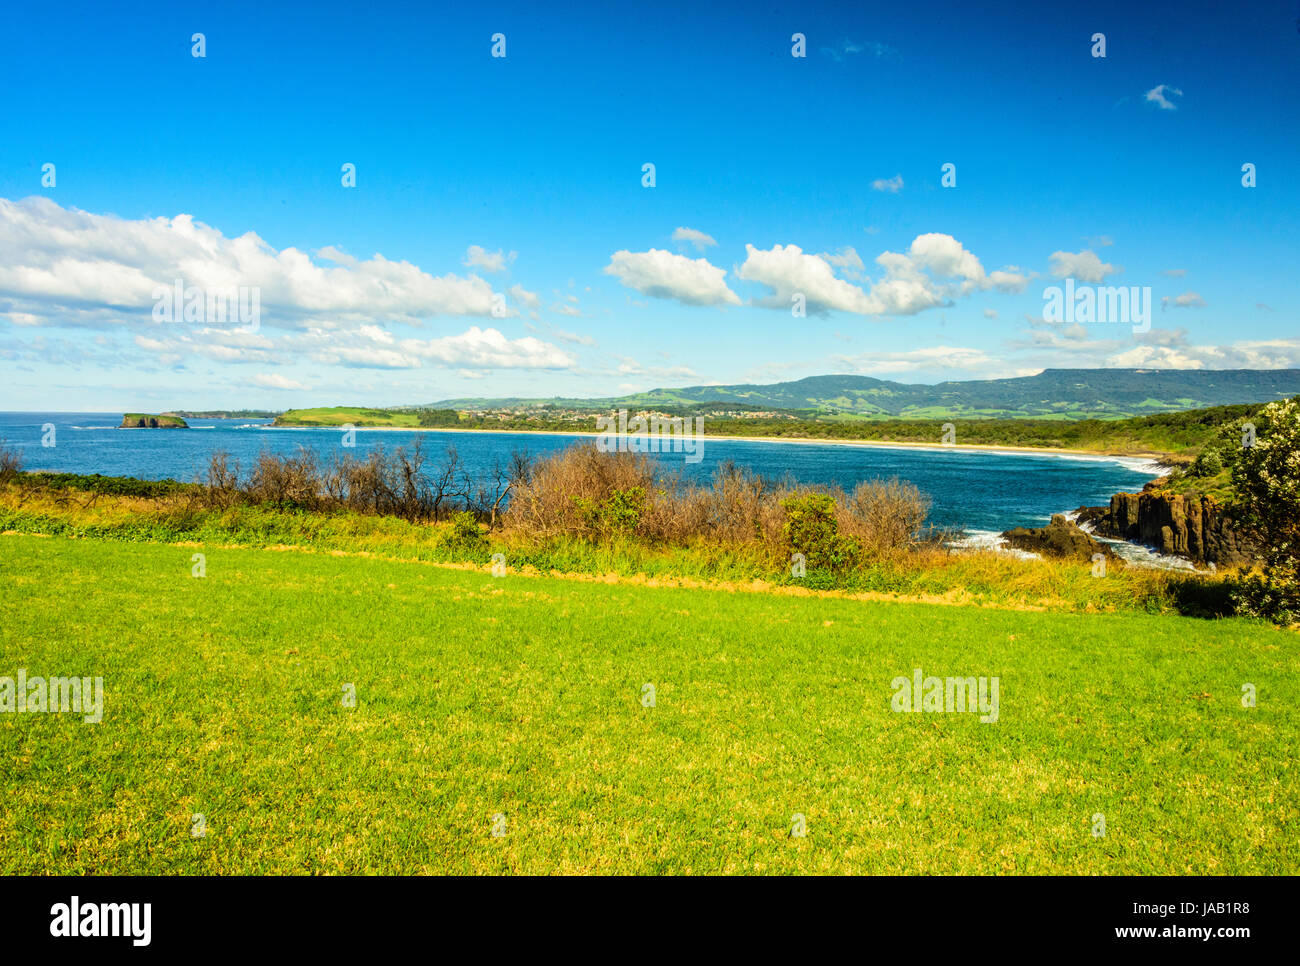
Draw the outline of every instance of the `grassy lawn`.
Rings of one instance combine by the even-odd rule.
[[[0,871],[7,873],[720,872],[1035,873],[1296,873],[1299,831],[1297,635],[1253,623],[1139,614],[1066,614],[680,589],[507,574],[327,553],[162,545],[10,535],[0,537],[0,674],[103,676],[104,721],[85,725],[78,714],[0,714]],[[981,725],[977,714],[893,713],[891,680],[918,667],[934,675],[999,676],[999,721]],[[190,576],[194,551],[206,553],[206,578]],[[1242,708],[1241,686],[1258,688],[1258,708]],[[791,836],[794,814],[806,816],[807,837]],[[205,815],[206,837],[191,836],[193,814]],[[1105,814],[1106,837],[1093,837],[1093,813]],[[344,685],[355,686],[356,708],[342,706]],[[655,706],[641,704],[645,683],[655,686]],[[504,836],[493,836],[493,815],[504,816]]]

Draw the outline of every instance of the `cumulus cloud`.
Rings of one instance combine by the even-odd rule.
[[[1166,93],[1179,97],[1184,93],[1180,90],[1165,84],[1160,84],[1145,93],[1144,97],[1147,102],[1153,103],[1162,110],[1176,110],[1176,105],[1167,98]]]
[[[1200,307],[1206,304],[1205,300],[1198,294],[1194,292],[1187,292],[1172,298],[1166,296],[1162,298],[1162,306],[1170,306],[1175,308],[1196,307]]]
[[[314,363],[352,368],[413,369],[429,364],[451,368],[482,369],[566,369],[576,366],[576,359],[560,348],[531,336],[510,340],[495,328],[482,329],[474,326],[460,334],[428,339],[398,338],[381,329],[368,327],[344,334],[330,331],[317,330],[295,336],[290,343],[295,358],[303,354]]]
[[[987,274],[977,258],[952,236],[933,232],[917,236],[906,253],[884,252],[874,260],[885,271],[882,278],[865,288],[837,276],[836,269],[856,270],[863,263],[853,250],[831,256],[806,253],[796,245],[777,245],[766,251],[747,244],[747,258],[737,271],[740,278],[764,284],[773,292],[756,304],[788,309],[794,296],[803,295],[809,312],[845,311],[863,315],[911,315],[978,291],[992,289],[1008,292],[1023,291],[1029,278],[1013,266]]]
[[[677,227],[672,234],[672,240],[681,243],[689,243],[698,251],[702,251],[709,247],[718,245],[717,241],[711,236],[701,231],[686,227]]]
[[[863,289],[836,276],[833,265],[822,256],[804,252],[799,246],[778,244],[768,251],[746,244],[747,257],[736,273],[742,279],[760,283],[772,289],[772,294],[757,303],[788,310],[796,294],[804,297],[808,311],[821,312],[836,310],[868,315],[880,314],[878,306]]]
[[[1190,343],[1185,330],[1153,328],[1145,333],[1118,332],[1109,326],[1045,326],[1037,329],[1031,316],[1030,339],[1013,341],[1006,346],[1012,359],[1033,363],[1044,368],[1076,368],[1245,369],[1300,368],[1300,339],[1241,341],[1225,345]]]
[[[865,266],[863,260],[853,247],[846,247],[837,253],[824,253],[820,256],[833,266],[841,273],[851,278],[861,278],[865,272]]]
[[[347,257],[333,248],[320,250],[317,263],[305,252],[292,247],[277,251],[252,231],[233,239],[187,214],[134,221],[62,207],[47,198],[35,197],[16,202],[0,198],[0,296],[8,296],[12,310],[47,324],[119,325],[124,317],[148,320],[158,293],[181,279],[187,285],[211,292],[228,292],[242,287],[259,289],[263,325],[299,327],[311,320],[329,319],[333,323],[390,320],[413,321],[439,315],[491,316],[493,301],[491,285],[477,276],[432,275],[406,261],[392,261],[378,254],[365,261]]]
[[[1142,343],[1108,356],[1105,365],[1120,367],[1186,369],[1271,369],[1300,367],[1300,340],[1277,339],[1238,342],[1227,345],[1191,345],[1180,340],[1169,344]]]
[[[506,253],[502,251],[490,252],[477,245],[471,245],[468,249],[463,264],[468,267],[478,268],[489,273],[498,273],[503,271],[512,264],[517,256],[517,252]]]
[[[187,215],[136,221],[64,208],[42,197],[18,202],[0,199],[0,303],[10,321],[26,326],[89,326],[135,333],[131,345],[161,366],[175,366],[192,357],[230,364],[285,365],[304,360],[349,367],[391,369],[443,366],[474,368],[572,368],[577,362],[559,347],[534,338],[509,339],[493,328],[472,327],[461,334],[431,339],[397,338],[387,326],[417,327],[436,315],[475,316],[492,314],[494,295],[488,283],[476,276],[432,275],[407,262],[386,260],[381,254],[362,261],[328,245],[315,253],[315,260],[293,247],[277,251],[251,232],[233,239]],[[263,323],[254,330],[216,325],[164,323],[153,319],[156,292],[173,287],[176,279],[199,290],[226,292],[242,287],[259,289]],[[249,382],[268,388],[299,388],[290,377],[265,372]],[[517,285],[509,291],[516,303],[535,310],[541,298]],[[471,248],[470,257],[493,264],[492,254]],[[128,363],[106,352],[102,361],[117,365]]]
[[[604,268],[605,274],[615,276],[625,286],[645,295],[657,298],[671,299],[690,305],[739,305],[741,300],[728,287],[725,281],[726,271],[713,265],[703,258],[695,259],[662,250],[651,249],[645,252],[618,251],[613,254],[609,265]]]
[[[873,190],[896,194],[900,192],[904,186],[904,181],[900,173],[888,179],[876,179],[872,181],[871,186]]]
[[[494,328],[483,329],[474,326],[460,335],[425,340],[405,339],[400,344],[402,350],[420,358],[437,362],[443,365],[473,368],[517,368],[564,369],[573,367],[577,362],[569,353],[533,337],[527,337],[511,340]]]
[[[1099,283],[1109,276],[1122,270],[1110,263],[1104,263],[1092,250],[1085,250],[1077,253],[1058,251],[1049,256],[1052,274],[1059,278],[1072,277],[1086,283]]]

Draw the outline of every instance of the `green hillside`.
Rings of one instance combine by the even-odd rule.
[[[1162,454],[1176,462],[1189,462],[1224,425],[1254,416],[1264,404],[1245,404],[1122,418],[1094,419],[1066,419],[970,418],[953,427],[955,445],[1007,446],[1077,450],[1115,454]],[[341,407],[287,411],[276,420],[276,426],[324,426],[456,428],[469,430],[540,431],[575,433],[595,431],[594,411],[561,411],[549,408],[506,415],[457,414],[455,409],[386,410]],[[942,441],[942,417],[867,420],[784,416],[767,418],[708,417],[705,425],[710,436],[917,443],[933,445]]]
[[[1050,369],[1033,376],[991,380],[952,381],[931,385],[906,384],[856,375],[828,375],[769,385],[748,384],[660,389],[625,396],[596,399],[467,398],[443,400],[429,405],[462,410],[538,407],[603,410],[620,407],[684,409],[711,403],[737,404],[754,409],[779,409],[830,417],[939,419],[944,418],[1033,418],[1063,419],[1118,418],[1233,404],[1266,402],[1300,393],[1300,370],[1236,370]]]

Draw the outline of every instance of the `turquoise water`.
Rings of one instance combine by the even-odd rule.
[[[1139,459],[985,452],[949,448],[929,450],[815,443],[802,444],[705,438],[702,461],[687,465],[679,453],[658,456],[662,466],[704,483],[727,459],[770,477],[792,476],[800,482],[853,487],[858,481],[895,476],[913,483],[932,498],[931,523],[978,533],[1045,524],[1053,513],[1106,503],[1113,492],[1138,489],[1156,474],[1154,467]],[[247,469],[262,449],[287,455],[303,445],[327,458],[342,445],[339,430],[270,428],[267,420],[189,420],[190,430],[119,430],[122,413],[0,413],[0,439],[20,452],[26,469],[193,481],[205,469],[211,452],[225,449]],[[370,448],[410,445],[417,436],[423,438],[428,452],[436,458],[451,444],[470,473],[485,470],[517,449],[543,456],[590,437],[519,433],[413,432],[357,429],[353,454],[362,457]],[[45,424],[54,424],[53,446],[42,446]]]

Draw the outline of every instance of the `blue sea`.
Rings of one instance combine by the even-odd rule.
[[[1114,492],[1138,490],[1159,471],[1143,459],[903,447],[713,439],[705,437],[702,461],[688,465],[679,453],[658,456],[665,468],[704,484],[721,463],[729,460],[771,477],[791,476],[803,483],[839,485],[851,490],[859,481],[897,476],[916,485],[932,499],[930,523],[975,534],[993,534],[1013,526],[1043,526],[1053,514],[1106,503]],[[267,419],[187,419],[191,430],[119,430],[122,413],[0,413],[0,441],[20,452],[26,469],[189,481],[199,478],[214,451],[225,450],[247,470],[261,450],[287,455],[304,446],[327,458],[343,444],[338,429],[271,428]],[[450,444],[470,472],[484,470],[518,450],[544,456],[591,437],[527,433],[415,432],[357,429],[353,454],[362,458],[370,448],[409,445],[419,436],[435,461]],[[53,438],[43,427],[53,424]],[[42,445],[43,436],[55,445]]]

